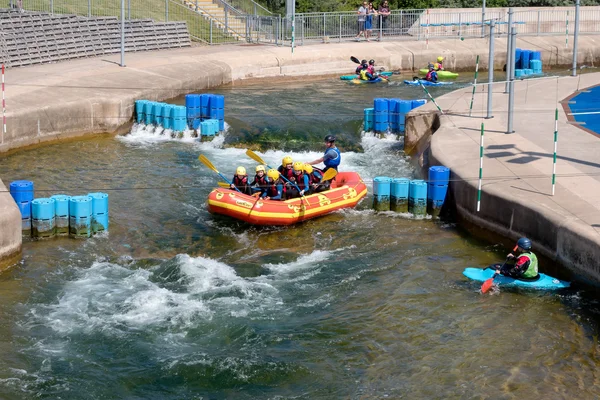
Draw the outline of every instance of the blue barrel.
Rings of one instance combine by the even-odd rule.
[[[373,181],[374,200],[373,204],[373,208],[377,211],[390,211],[390,205],[391,183],[392,179],[388,177],[375,177]]]
[[[88,193],[88,196],[92,198],[92,232],[95,233],[108,230],[108,194],[99,192],[93,193]]]
[[[363,128],[365,132],[372,131],[374,128],[374,108],[365,108],[364,111],[364,128]]]
[[[393,132],[399,132],[399,107],[400,99],[389,99],[388,104],[388,117],[389,129]]]
[[[533,60],[537,61],[541,61],[541,51],[532,51],[531,54],[530,59],[530,63]]]
[[[225,129],[225,123],[224,119],[219,119],[218,122],[218,131],[224,131]]]
[[[154,124],[158,126],[163,126],[165,113],[165,108],[167,104],[158,102],[154,104]]]
[[[32,181],[22,180],[18,180],[10,183],[9,188],[11,195],[16,203],[25,202],[31,202],[34,198],[34,185]]]
[[[447,185],[449,181],[450,175],[450,169],[444,166],[430,166],[428,172],[428,183],[438,185]]]
[[[88,196],[72,196],[69,201],[69,232],[70,236],[78,238],[79,237],[90,237],[92,232],[91,229],[92,203],[92,198]]]
[[[60,194],[51,196],[51,197],[55,202],[55,234],[60,236],[67,235],[69,231],[69,202],[70,196]]]
[[[212,95],[208,94],[202,94],[201,97],[200,101],[201,105],[201,118],[208,118],[209,116],[209,105],[210,99]]]
[[[144,122],[146,125],[153,124],[154,122],[154,102],[150,101],[147,101],[144,106],[144,114],[145,118]]]
[[[202,120],[199,118],[197,118],[193,120],[191,126],[189,126],[191,129],[195,130],[200,129],[200,127]]]
[[[213,125],[211,121],[212,120],[205,120],[200,123],[200,131],[202,136],[214,136],[215,132],[213,130]]]
[[[209,108],[214,109],[224,109],[224,96],[222,95],[211,95],[209,102]]]
[[[533,70],[531,69],[525,69],[524,72],[525,75],[531,75],[533,74]]]
[[[521,59],[520,61],[522,49],[516,48],[515,53],[515,69],[522,69],[521,64]]]
[[[187,126],[186,119],[186,110],[184,106],[175,106],[172,108],[173,126],[173,130],[179,132],[184,132]]]
[[[168,104],[163,107],[163,119],[162,124],[165,130],[166,129],[173,129],[173,122],[174,124],[172,113],[173,115],[173,108],[176,106]]]
[[[374,101],[374,112],[375,114],[380,113],[388,113],[389,105],[389,99],[385,98],[375,98]]]
[[[31,236],[31,204],[30,200],[25,202],[21,202],[17,203],[21,214],[22,224],[22,234],[25,238]]]
[[[217,116],[219,120],[224,120],[224,109],[217,109]]]
[[[409,212],[417,216],[422,216],[426,215],[427,197],[427,183],[423,180],[411,180],[409,186]]]
[[[530,62],[530,66],[533,72],[533,73],[538,74],[542,72],[542,62],[539,60],[531,60]]]
[[[443,166],[433,166],[429,168],[428,176],[427,207],[428,211],[432,216],[437,217],[444,203],[446,197],[450,175],[450,169]]]
[[[399,107],[399,127],[400,131],[404,132],[404,130],[406,114],[411,111],[412,107],[412,101],[408,100],[400,100]]]
[[[216,134],[220,131],[220,121],[219,121],[215,119],[211,119],[209,120],[208,120],[212,125],[213,132]]]
[[[31,203],[32,217],[31,221],[32,235],[35,238],[47,238],[55,236],[55,200],[51,198],[39,198],[33,200]]]
[[[409,189],[410,179],[406,178],[393,178],[391,184],[391,188],[390,209],[395,212],[406,213],[408,212],[408,205]]]
[[[148,102],[145,100],[137,100],[135,101],[136,119],[137,123],[141,123],[145,121],[145,104]]]
[[[515,77],[520,77],[524,76],[524,70],[522,69],[515,69]]]
[[[426,104],[427,102],[427,100],[425,99],[415,99],[411,101],[411,109],[414,109],[421,106]]]
[[[196,94],[189,94],[185,96],[186,113],[188,120],[192,120],[200,117],[201,102],[200,101],[200,95]]]
[[[530,60],[531,52],[530,50],[522,50],[520,59],[521,61],[521,66],[520,64],[521,69],[529,69],[529,64]]]

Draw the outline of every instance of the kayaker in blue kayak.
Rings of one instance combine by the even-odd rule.
[[[500,274],[518,279],[536,279],[538,276],[538,261],[536,255],[531,250],[532,245],[530,240],[525,237],[518,239],[515,254],[509,253],[507,257],[507,262],[502,266],[497,267],[495,274]]]
[[[434,65],[433,64],[429,64],[428,66],[429,70],[426,76],[425,75],[425,80],[431,82],[437,82],[438,78],[437,73],[434,69]]]
[[[367,64],[367,61],[363,59],[360,64],[356,69],[355,71],[356,75],[359,75],[362,69],[363,69],[363,65]]]
[[[370,72],[368,64],[366,64],[366,63],[362,65],[362,68],[359,75],[360,79],[363,80],[367,81],[370,80],[374,80],[378,78],[376,75],[374,75]]]

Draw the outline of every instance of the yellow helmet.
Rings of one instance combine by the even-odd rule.
[[[310,174],[313,172],[313,168],[312,165],[308,164],[305,164],[304,167],[304,171],[309,174]]]
[[[304,169],[304,163],[298,161],[294,163],[293,166],[294,171],[301,171],[301,173]]]
[[[288,156],[285,156],[282,160],[282,164],[284,167],[288,165],[293,163],[293,161],[292,157]]]
[[[438,58],[437,56],[437,61],[440,62],[441,62],[445,59],[441,56],[439,56]]]
[[[236,175],[246,175],[246,169],[243,167],[241,166],[236,169]]]
[[[258,165],[255,170],[258,174],[259,171],[262,171],[264,174],[265,170],[265,167],[262,165]]]
[[[280,173],[275,169],[269,169],[267,173],[268,178],[270,178],[274,180],[274,181],[279,179]]]

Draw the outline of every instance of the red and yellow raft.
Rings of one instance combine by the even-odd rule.
[[[230,189],[216,188],[209,194],[207,202],[209,212],[216,214],[224,215],[238,219],[254,225],[289,225],[330,213],[339,209],[355,207],[359,201],[367,195],[367,187],[357,172],[339,172],[331,185],[331,189],[323,192],[284,201],[257,199]]]

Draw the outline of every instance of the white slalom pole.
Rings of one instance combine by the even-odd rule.
[[[292,13],[292,18],[291,16],[292,21],[291,34],[291,50],[292,54],[294,53],[295,43],[295,13]]]
[[[553,163],[552,184],[552,194],[554,197],[555,191],[556,171],[557,149],[558,127],[558,108],[556,108],[555,113],[555,121],[554,142],[554,148]]]
[[[421,86],[424,91],[430,99],[440,112],[443,116],[444,114],[443,110],[439,106],[433,97],[428,91],[422,83],[420,83]]]
[[[483,160],[484,144],[484,123],[481,124],[480,146],[480,157],[479,178],[478,186],[477,203],[477,212],[481,211],[480,210],[481,195],[482,179]]]
[[[476,90],[478,74],[479,60],[479,55],[477,55],[476,60],[476,65],[474,78],[473,85],[472,95],[469,110],[469,117],[471,117],[472,113],[472,109]]]
[[[569,47],[568,46],[568,32],[569,16],[569,12],[567,9],[566,25],[566,29],[565,44],[565,48]]]

